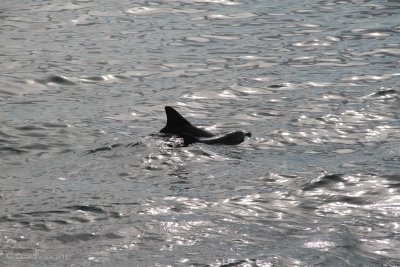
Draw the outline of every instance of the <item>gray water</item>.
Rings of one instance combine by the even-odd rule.
[[[337,1],[191,0],[119,1],[91,0],[49,1],[7,0],[0,4],[0,202],[0,266],[396,266],[400,266],[400,15],[400,3],[396,1]],[[155,134],[166,124],[164,108],[170,104],[193,123],[216,133],[237,130],[251,131],[254,136],[238,146],[217,146],[198,144],[182,147],[179,139],[165,139]]]

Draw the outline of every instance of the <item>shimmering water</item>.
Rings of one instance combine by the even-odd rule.
[[[258,0],[93,1],[89,0],[47,1],[10,0],[2,2],[0,10],[0,202],[0,266],[400,266],[400,26],[400,3],[396,1],[270,1]],[[164,105],[173,106],[196,125],[202,125],[214,132],[241,130],[251,131],[254,137],[237,146],[213,146],[202,144],[180,147],[179,140],[166,140],[153,134],[165,125]]]

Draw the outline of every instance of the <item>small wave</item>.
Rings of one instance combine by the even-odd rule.
[[[27,153],[28,151],[12,147],[8,146],[4,147],[0,147],[0,153],[2,152],[6,152],[10,153],[19,154]]]
[[[77,205],[68,207],[66,207],[72,210],[89,211],[89,212],[100,213],[105,213],[105,211],[101,208],[95,206],[87,205],[88,206],[82,205]]]
[[[141,142],[132,142],[125,145],[119,143],[115,144],[107,145],[92,149],[89,150],[82,154],[84,154],[85,155],[97,153],[99,152],[110,151],[118,147],[124,146],[129,148],[138,146],[139,145],[143,143]]]
[[[207,266],[229,267],[235,267],[254,266],[269,266],[271,265],[262,260],[252,259],[245,259],[241,260],[233,259],[220,259],[213,263],[213,264]]]
[[[35,223],[37,224],[33,224],[29,227],[33,230],[48,231],[50,231],[50,229],[46,224],[42,223]]]
[[[106,75],[101,75],[87,76],[83,76],[77,79],[79,82],[84,83],[88,83],[103,82],[107,82],[121,80],[125,80],[129,78],[122,75],[116,75],[108,74]]]
[[[386,178],[388,180],[388,184],[387,182],[388,187],[399,189],[400,189],[400,175],[387,175],[382,177]]]
[[[369,199],[370,198],[364,197],[359,197],[343,195],[339,195],[335,196],[330,196],[324,199],[326,200],[323,200],[327,203],[336,203],[334,202],[342,203],[346,203],[356,205],[360,205],[371,204],[374,202]]]
[[[330,175],[325,175],[316,180],[309,183],[304,186],[303,185],[303,190],[308,191],[316,189],[320,187],[326,187],[329,185],[340,182],[344,182],[345,181],[342,174],[328,174]]]
[[[55,236],[54,239],[55,239],[63,243],[71,243],[83,241],[89,241],[99,237],[96,234],[92,233],[81,233],[79,234],[63,234]]]
[[[109,151],[117,147],[121,146],[121,144],[112,144],[114,145],[105,146],[93,149],[91,149],[85,152],[84,155],[97,153],[98,152]]]

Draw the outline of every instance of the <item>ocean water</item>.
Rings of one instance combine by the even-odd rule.
[[[0,22],[0,266],[346,266],[400,266],[400,3],[396,1],[345,0],[341,1],[189,0],[120,1],[88,0],[47,1],[7,0],[1,3]],[[238,130],[251,131],[253,136],[238,146],[195,144],[183,147],[179,138],[165,139],[156,134],[166,123],[165,105],[173,106],[191,122],[216,133]]]

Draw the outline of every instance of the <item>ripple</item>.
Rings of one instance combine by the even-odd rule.
[[[201,37],[187,37],[186,40],[189,41],[197,42],[202,43],[206,43],[210,42],[210,39]]]
[[[321,41],[317,39],[308,41],[301,42],[297,42],[292,44],[293,46],[300,47],[310,47],[327,46],[331,46],[332,44],[332,43],[324,41]]]
[[[240,5],[241,3],[236,1],[228,0],[172,0],[174,1],[186,3],[201,3],[214,4],[218,4],[230,6]]]
[[[165,10],[158,8],[152,8],[144,6],[142,7],[135,7],[127,10],[128,13],[130,13],[138,15],[144,15],[158,13],[165,11]]]
[[[54,239],[59,241],[64,244],[73,243],[77,243],[81,241],[90,241],[100,237],[94,233],[80,233],[78,234],[61,234],[53,237]]]
[[[221,14],[212,14],[207,16],[207,18],[212,19],[218,20],[233,19],[244,19],[257,16],[258,15],[248,12],[244,12],[240,13],[235,13],[227,15]]]
[[[334,152],[338,154],[347,154],[352,153],[356,151],[355,149],[336,149]]]
[[[84,206],[80,205],[78,206],[74,206],[68,207],[69,209],[81,211],[87,211],[97,213],[105,213],[105,211],[101,208],[94,206]]]
[[[375,49],[370,51],[362,52],[354,52],[350,54],[353,56],[393,56],[400,56],[400,49],[396,48],[381,48],[379,49]]]
[[[28,151],[26,150],[21,149],[7,146],[2,146],[1,148],[0,146],[0,151],[5,152],[6,152],[6,154],[12,153],[19,154],[28,153]]]
[[[307,190],[312,190],[316,189],[320,187],[324,187],[329,186],[336,183],[345,181],[342,174],[331,174],[330,175],[326,175],[322,176],[316,180],[311,182],[303,187],[303,190],[309,191]]]
[[[304,243],[304,247],[309,248],[324,250],[326,250],[332,247],[337,247],[337,246],[334,242],[321,240],[316,241],[308,242]]]
[[[236,35],[202,35],[202,37],[211,39],[224,40],[237,40],[241,38],[240,36]]]
[[[130,14],[134,14],[136,16],[144,16],[151,14],[160,14],[164,13],[177,14],[194,14],[199,13],[203,10],[199,9],[190,9],[184,8],[186,9],[176,8],[170,8],[152,7],[143,6],[139,7],[133,7],[127,10],[126,12]]]

